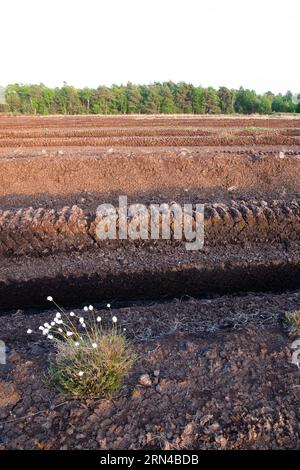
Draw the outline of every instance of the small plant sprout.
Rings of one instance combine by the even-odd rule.
[[[297,311],[290,312],[286,312],[285,314],[285,318],[287,323],[291,329],[295,332],[300,332],[300,310],[295,310]]]
[[[85,318],[72,312],[67,313],[55,303],[52,297],[48,295],[47,300],[53,303],[58,310],[53,319],[38,327],[44,337],[51,341],[55,349],[49,368],[50,383],[57,387],[61,392],[70,397],[85,399],[111,398],[115,392],[121,388],[123,380],[136,359],[131,343],[125,336],[125,330],[116,326],[118,321],[116,316],[111,317],[112,325],[106,329],[103,325],[101,316],[96,316],[94,306],[84,307],[84,311],[92,313]],[[28,328],[27,333],[31,334],[32,330]],[[110,310],[110,304],[106,305]]]

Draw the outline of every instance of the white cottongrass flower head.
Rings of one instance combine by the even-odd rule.
[[[47,301],[52,302],[53,302],[53,297],[52,296],[48,296],[47,299]]]
[[[83,317],[80,317],[79,319],[79,323],[84,324],[84,322],[85,322]]]
[[[102,319],[101,316],[98,316],[96,319],[97,322],[101,322]]]
[[[87,306],[84,306],[83,310],[86,312],[89,310]]]
[[[92,305],[89,305],[88,309],[89,311],[93,311],[94,309]]]
[[[70,312],[70,316],[73,317],[75,316],[75,314],[72,310],[72,312]]]
[[[47,338],[51,340],[55,338],[54,337],[52,334],[48,334]]]
[[[31,329],[27,329],[27,334],[32,334],[32,330]]]
[[[97,343],[93,342],[92,345],[92,346],[95,350],[98,346]]]
[[[109,309],[111,308],[111,304],[109,302],[107,305],[108,310]]]
[[[85,374],[84,373],[83,371],[79,371],[78,374],[79,377],[81,377]]]
[[[112,322],[115,323],[117,323],[118,320],[116,316],[113,316],[112,318]]]
[[[66,334],[68,337],[73,336],[73,332],[71,331],[67,331]]]

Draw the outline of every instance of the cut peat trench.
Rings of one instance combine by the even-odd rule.
[[[77,206],[67,207],[58,211],[43,208],[0,211],[0,254],[3,259],[0,282],[0,304],[4,309],[43,306],[47,295],[51,294],[64,305],[87,301],[99,302],[105,300],[169,299],[186,295],[197,297],[246,291],[281,291],[300,288],[299,240],[300,228],[300,206],[296,200],[289,202],[276,200],[271,203],[233,202],[229,205],[216,203],[204,205],[204,229],[205,239],[204,250],[187,252],[184,241],[173,240],[172,225],[174,221],[170,219],[171,239],[167,241],[137,240],[133,242],[129,240],[98,240],[94,231],[99,219]],[[147,224],[152,219],[148,214]]]
[[[30,117],[0,118],[0,310],[45,306],[47,295],[52,295],[62,305],[76,305],[87,302],[177,299],[186,295],[201,297],[251,291],[276,292],[300,288],[300,172],[299,119],[221,118],[179,117],[79,117]],[[188,252],[182,241],[115,241],[97,242],[95,208],[103,202],[118,204],[118,195],[127,195],[130,203],[205,203],[205,242],[203,251]]]
[[[242,265],[222,267],[218,266],[210,270],[205,267],[193,267],[180,270],[158,271],[149,271],[113,274],[103,277],[97,273],[74,273],[66,276],[58,275],[54,277],[38,277],[28,280],[19,280],[11,279],[11,282],[0,283],[0,301],[2,310],[18,309],[38,307],[45,307],[47,295],[52,294],[60,305],[71,306],[92,302],[99,303],[105,301],[123,302],[140,300],[147,301],[152,300],[159,301],[188,296],[196,298],[211,297],[218,295],[233,294],[251,292],[283,292],[300,288],[300,266],[298,262],[284,262],[278,263],[264,263],[256,265],[242,264]]]

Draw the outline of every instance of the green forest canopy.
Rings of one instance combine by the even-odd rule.
[[[39,114],[44,115],[57,114],[160,114],[190,113],[197,114],[230,114],[234,113],[249,114],[255,113],[268,114],[275,112],[291,113],[300,112],[300,93],[297,98],[289,91],[283,95],[270,92],[260,95],[253,90],[241,88],[237,90],[221,87],[217,90],[211,87],[205,88],[182,82],[175,83],[171,82],[155,83],[148,85],[136,85],[132,83],[125,85],[100,86],[96,89],[88,88],[78,89],[65,83],[62,87],[50,88],[42,84],[37,85],[17,84],[8,85],[5,89],[5,97],[6,103],[0,103],[0,112],[9,112],[27,114]]]

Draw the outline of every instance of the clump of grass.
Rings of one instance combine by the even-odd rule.
[[[62,393],[75,398],[85,399],[112,398],[113,394],[121,388],[123,381],[133,364],[136,358],[129,340],[117,325],[117,317],[111,316],[112,326],[106,330],[102,326],[102,320],[100,316],[95,317],[95,312],[92,306],[83,308],[89,318],[79,316],[72,312],[68,314],[55,303],[51,296],[47,298],[60,309],[51,323],[46,323],[39,328],[46,337],[54,342],[56,349],[49,367],[49,382],[59,389]],[[32,329],[27,331],[32,333]]]
[[[57,340],[57,352],[55,356],[55,360],[50,364],[49,372],[51,382],[57,386],[62,392],[77,398],[111,398],[114,392],[118,391],[121,387],[124,378],[134,362],[134,358],[127,340],[123,335],[117,332],[115,328],[109,331],[105,331],[95,330],[86,337],[78,341],[79,346],[75,346],[69,341],[65,342]]]
[[[285,315],[286,322],[291,329],[295,331],[300,331],[300,310],[295,310],[297,311],[290,312],[286,312]]]

